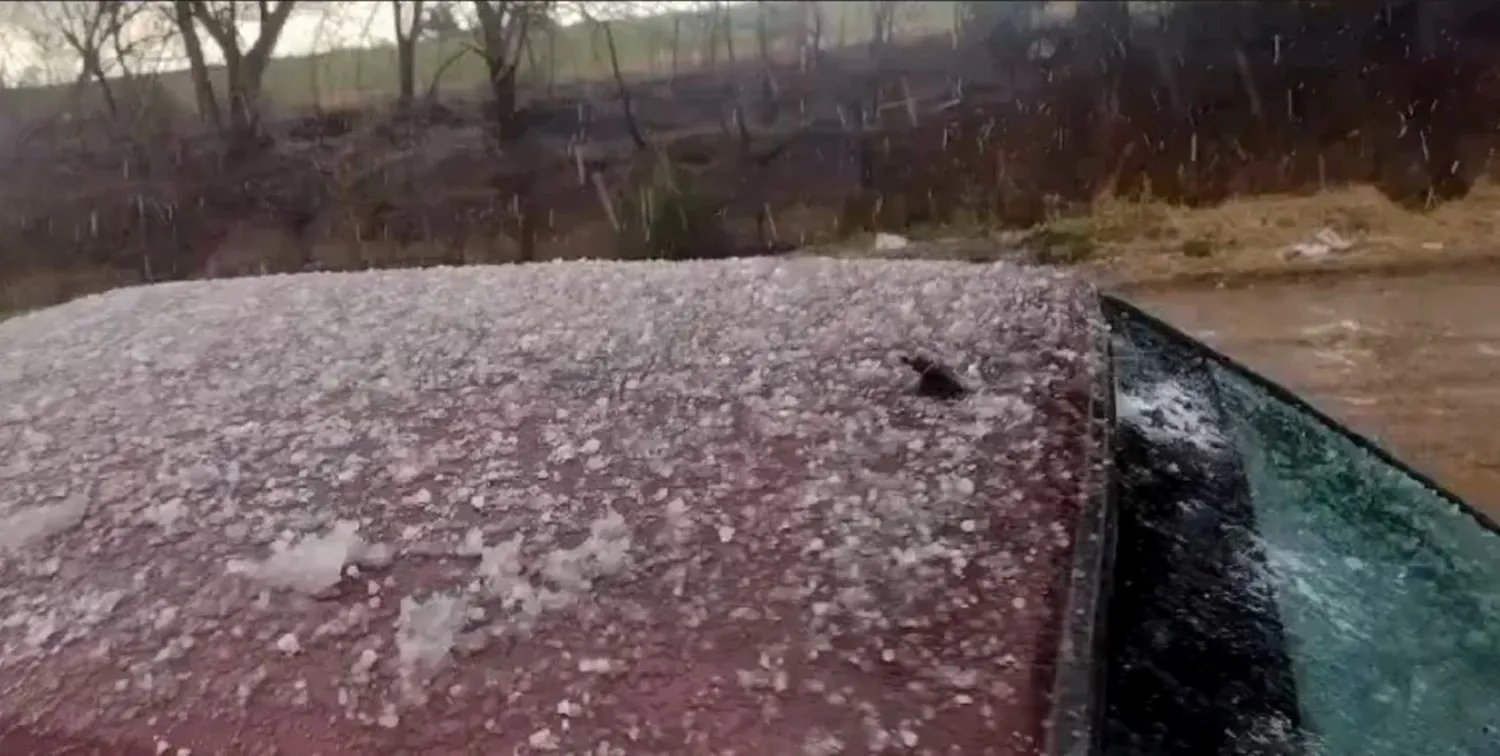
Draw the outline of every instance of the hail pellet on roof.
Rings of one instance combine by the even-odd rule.
[[[898,752],[1026,754],[1041,750],[1075,523],[1097,456],[1088,408],[1100,325],[1092,290],[1062,273],[1002,265],[762,259],[703,263],[593,263],[248,278],[127,288],[10,320],[0,332],[0,750],[93,747],[109,753],[678,753],[813,754]],[[921,395],[906,357],[940,363],[966,390],[950,402]]]

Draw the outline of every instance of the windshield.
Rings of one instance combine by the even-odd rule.
[[[1126,441],[1121,451],[1140,472],[1125,475],[1120,578],[1126,581],[1113,619],[1129,621],[1125,635],[1144,622],[1162,627],[1122,646],[1121,659],[1139,657],[1168,676],[1164,680],[1125,666],[1124,679],[1157,680],[1175,701],[1211,690],[1248,692],[1255,704],[1239,700],[1223,730],[1203,726],[1201,738],[1239,754],[1266,747],[1266,727],[1295,736],[1298,752],[1317,754],[1482,754],[1497,747],[1500,690],[1491,673],[1500,651],[1492,628],[1500,618],[1495,576],[1500,573],[1500,536],[1471,509],[1287,393],[1128,308],[1116,320],[1117,402]],[[1116,752],[1136,753],[1152,719],[1133,709],[1144,684],[1121,684],[1111,705]],[[1186,684],[1196,672],[1165,662],[1193,646],[1192,638],[1220,654],[1214,682]],[[1128,581],[1150,579],[1157,585],[1176,574],[1186,588],[1139,596]],[[1178,567],[1146,569],[1150,557],[1136,552],[1156,539]],[[1173,549],[1205,547],[1224,543],[1226,551],[1195,571],[1192,553]],[[1251,649],[1251,667],[1231,673],[1229,649]],[[1180,735],[1157,753],[1189,752]],[[1142,438],[1153,451],[1139,451],[1131,439]],[[1272,706],[1269,719],[1256,716],[1260,706]],[[1165,497],[1164,509],[1142,497]],[[1177,489],[1161,488],[1162,480],[1177,480]]]
[[[1500,585],[1500,536],[1424,483],[1300,408],[1237,373],[1217,368],[1215,375],[1229,413],[1235,420],[1235,440],[1244,452],[1249,489],[1270,563],[1269,584],[1282,608],[1301,704],[1318,754],[1480,754],[1500,746],[1500,684],[1493,672],[1500,660]]]

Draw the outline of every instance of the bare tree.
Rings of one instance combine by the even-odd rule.
[[[670,80],[674,84],[679,72],[679,54],[681,35],[682,14],[674,11],[673,16],[673,25],[670,55]]]
[[[190,77],[193,83],[199,117],[219,131],[223,131],[223,117],[212,84],[202,42],[198,34],[192,0],[174,0],[172,7],[172,20],[176,27],[189,63]]]
[[[777,114],[777,87],[772,68],[767,20],[768,10],[766,0],[757,0],[756,35],[761,75],[761,102],[763,119],[768,123],[773,122]]]
[[[885,60],[888,49],[893,39],[895,22],[899,4],[898,0],[871,0],[870,7],[872,26],[869,47],[874,72],[871,83],[869,118],[879,119],[882,108],[882,91],[885,81]]]
[[[77,58],[80,66],[76,82],[80,85],[91,80],[97,85],[106,108],[111,116],[119,116],[119,104],[110,78],[116,75],[129,76],[128,61],[145,39],[139,35],[127,35],[125,31],[147,6],[143,3],[114,0],[31,2],[18,14],[31,41],[44,51],[64,48]]]
[[[816,68],[821,53],[821,49],[824,20],[820,3],[815,0],[804,0],[803,38],[799,58],[800,69],[805,73]]]
[[[719,15],[719,27],[724,39],[726,58],[731,68],[736,62],[736,56],[734,42],[733,10],[723,3],[715,3],[715,7]]]
[[[703,56],[706,67],[711,71],[717,68],[719,46],[718,42],[719,4],[714,1],[700,16],[702,24],[702,37],[704,44]]]
[[[424,96],[429,101],[436,99],[443,77],[452,66],[469,54],[477,54],[481,51],[476,39],[477,29],[463,23],[460,5],[456,0],[438,0],[427,4],[425,12],[418,22],[424,34],[441,42],[458,39],[461,43],[438,64],[429,79]]]
[[[250,147],[259,137],[259,103],[264,75],[282,31],[296,4],[295,0],[258,0],[253,3],[232,1],[174,0],[174,17],[191,65],[200,108],[228,138],[232,150],[237,151]],[[226,88],[223,108],[214,95],[200,36],[200,28],[217,45],[224,61]],[[242,43],[240,22],[252,19],[258,21],[259,34],[247,48]],[[223,116],[227,107],[227,123]]]
[[[545,82],[545,90],[549,96],[555,91],[559,66],[557,43],[562,31],[553,17],[554,7],[550,7],[546,4],[536,4],[532,9],[530,22],[525,36],[520,42],[520,47],[526,58],[530,74],[529,81],[536,86]]]
[[[421,22],[424,29],[430,34],[439,38],[451,38],[463,35],[466,31],[459,19],[453,0],[443,0],[430,5]]]
[[[483,59],[486,68],[493,112],[494,138],[498,145],[510,145],[520,139],[524,130],[518,111],[517,72],[534,30],[548,23],[548,14],[554,4],[540,0],[473,0],[476,24],[471,49]],[[541,169],[535,155],[528,155],[526,151],[517,151],[514,172],[510,185],[520,260],[534,260],[542,216],[535,195]]]
[[[551,4],[537,0],[473,0],[477,21],[475,50],[483,59],[486,67],[495,120],[496,137],[503,143],[512,141],[520,136],[521,129],[517,113],[517,70],[532,29],[544,20]]]
[[[870,7],[872,26],[872,33],[870,44],[872,55],[877,56],[881,55],[889,45],[893,36],[897,9],[900,4],[899,0],[871,0]]]
[[[756,0],[756,20],[755,27],[757,47],[760,62],[763,67],[769,64],[770,53],[769,48],[769,32],[767,24],[768,9],[765,0]]]
[[[620,68],[618,51],[610,22],[604,21],[598,23],[602,31],[607,47],[612,72],[619,94],[628,132],[636,148],[642,150],[647,148],[648,144],[636,120],[629,90]]]
[[[422,25],[425,18],[423,0],[390,0],[393,17],[396,46],[399,88],[398,93],[399,107],[409,108],[414,98],[415,86],[415,55],[416,43],[422,32]]]
[[[624,4],[597,2],[580,2],[571,7],[592,27],[596,41],[602,39],[613,79],[620,99],[628,133],[637,149],[645,150],[649,145],[635,117],[631,91],[626,82],[620,62],[619,52],[612,22],[600,15],[624,15]]]

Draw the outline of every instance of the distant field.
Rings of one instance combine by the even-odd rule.
[[[397,92],[396,55],[393,47],[341,49],[314,56],[277,58],[268,69],[264,83],[266,98],[279,109],[301,109],[314,106],[333,107],[388,100]],[[614,30],[624,72],[636,75],[664,75],[670,72],[672,41],[676,17],[680,17],[679,71],[704,69],[708,55],[707,30],[703,15],[686,13],[615,22]],[[579,24],[558,29],[550,42],[543,36],[535,40],[534,55],[523,61],[521,75],[533,84],[545,84],[550,78],[559,84],[609,79],[610,68],[605,46],[591,25]],[[466,46],[463,38],[423,40],[417,47],[417,80],[419,92],[425,90],[442,64],[457,55],[442,77],[441,92],[466,96],[485,84],[483,61],[471,53],[460,54]],[[869,2],[824,2],[820,4],[824,22],[822,36],[824,49],[869,42],[872,26]],[[952,30],[957,2],[943,1],[901,4],[895,30],[898,37],[913,38]],[[13,89],[0,94],[0,108],[27,117],[47,116],[62,109],[71,93],[67,87]],[[801,21],[799,5],[766,2],[773,57],[789,62],[796,58],[793,25]],[[729,5],[735,60],[753,59],[758,53],[756,34],[757,3]],[[161,87],[185,107],[192,107],[193,90],[186,71],[172,71],[159,76]],[[716,56],[722,65],[729,58],[725,44],[720,39]]]

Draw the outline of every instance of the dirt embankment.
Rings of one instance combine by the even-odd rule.
[[[1257,40],[1226,60],[1223,45],[1187,44],[1141,27],[1126,34],[1088,23],[990,41],[988,48],[934,39],[871,56],[867,50],[829,53],[811,70],[781,65],[754,65],[665,81],[631,82],[635,116],[649,147],[634,146],[618,92],[606,86],[530,102],[526,138],[499,149],[479,107],[431,106],[419,118],[348,112],[285,120],[273,128],[276,144],[248,160],[226,161],[210,138],[188,136],[168,118],[149,129],[83,122],[53,129],[11,153],[0,189],[0,276],[8,307],[36,306],[122,282],[284,270],[612,256],[706,257],[774,252],[873,230],[1016,228],[1096,217],[1103,197],[1142,205],[1214,206],[1228,199],[1271,193],[1308,196],[1355,184],[1371,185],[1396,202],[1425,207],[1463,196],[1486,167],[1498,105],[1489,58],[1464,52],[1417,59],[1392,51],[1400,19],[1365,26],[1353,48],[1332,15],[1301,19],[1300,36]],[[1222,240],[1203,238],[1216,254]]]

